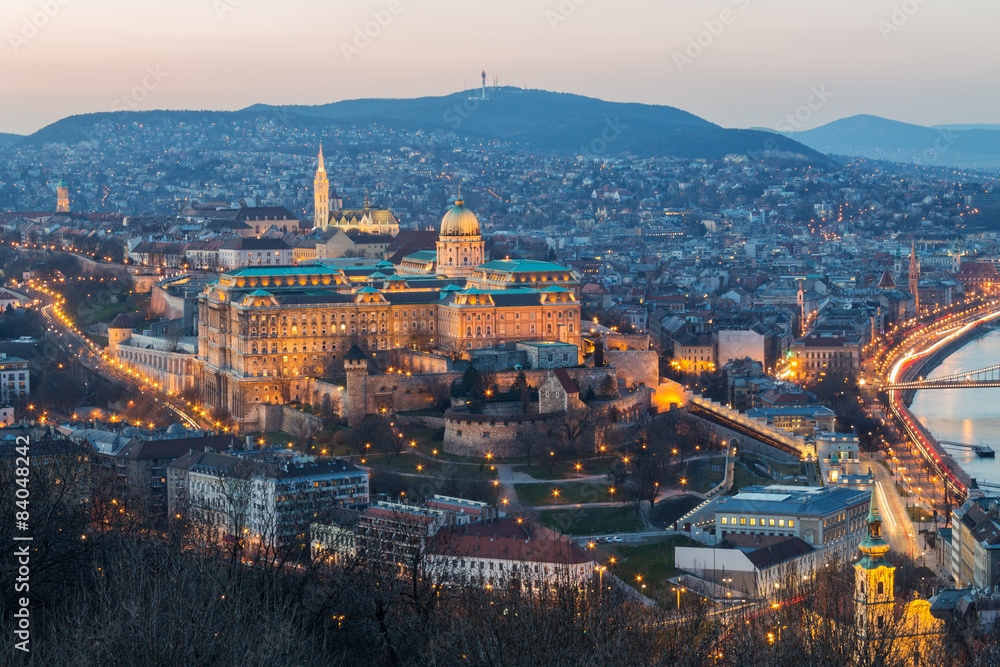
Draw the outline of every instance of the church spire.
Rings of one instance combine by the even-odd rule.
[[[314,228],[321,228],[325,229],[328,226],[330,217],[329,198],[329,194],[330,188],[326,170],[325,169],[322,148],[322,144],[320,144],[318,156],[318,164],[314,180]]]
[[[882,521],[877,504],[876,483],[873,478],[869,512],[866,521],[868,528],[866,537],[861,542],[859,546],[860,551],[865,555],[865,559],[876,565],[891,548],[882,535]]]

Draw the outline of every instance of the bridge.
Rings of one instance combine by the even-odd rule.
[[[883,390],[898,390],[903,391],[923,389],[952,389],[967,388],[1000,387],[1000,364],[988,367],[960,373],[928,379],[921,379],[882,385]]]

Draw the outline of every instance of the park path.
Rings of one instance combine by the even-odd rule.
[[[518,497],[514,483],[513,465],[509,464],[497,464],[497,478],[499,482],[500,495],[507,500],[506,506],[509,511],[522,509]]]

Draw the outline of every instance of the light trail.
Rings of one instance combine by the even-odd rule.
[[[884,508],[884,512],[892,527],[896,527],[898,525],[894,516],[894,514],[888,504],[888,501],[882,485],[880,482],[876,482],[876,490],[880,500],[880,505]]]

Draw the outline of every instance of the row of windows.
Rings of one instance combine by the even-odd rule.
[[[786,519],[769,519],[752,517],[748,518],[744,517],[729,517],[723,516],[721,519],[721,525],[743,525],[769,527],[786,527]],[[795,520],[789,519],[787,522],[787,528],[795,528]]]

